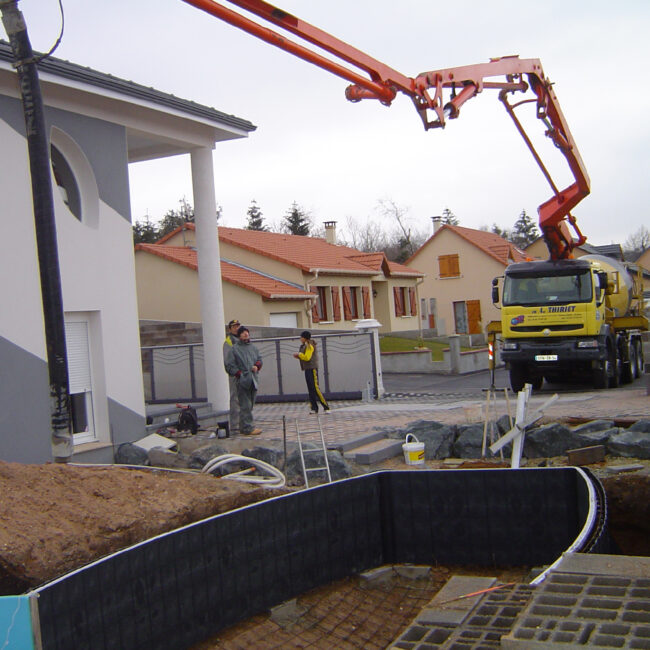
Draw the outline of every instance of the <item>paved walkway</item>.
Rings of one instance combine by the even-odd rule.
[[[328,444],[352,439],[384,428],[403,427],[410,422],[423,419],[434,420],[448,424],[459,424],[483,421],[486,398],[481,392],[448,394],[388,395],[381,399],[370,402],[356,401],[331,402],[331,413],[319,416]],[[650,418],[650,399],[644,387],[639,389],[592,391],[559,395],[559,399],[544,411],[545,421],[574,416],[591,420],[624,418],[633,419]],[[296,419],[302,430],[315,429],[316,416],[309,415],[309,404],[305,403],[290,403],[256,404],[254,411],[256,424],[263,429],[261,440],[280,440],[283,434],[283,417],[285,418],[288,440],[295,440]],[[509,406],[501,395],[490,412],[498,417],[508,413],[508,405],[514,418],[517,399],[510,394]],[[530,403],[533,408],[540,406],[550,398],[549,394],[532,397]],[[316,433],[307,434],[307,439],[316,438]]]

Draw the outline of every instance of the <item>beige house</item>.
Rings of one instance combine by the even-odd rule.
[[[424,271],[425,277],[419,289],[422,327],[434,329],[437,335],[464,334],[476,334],[485,332],[488,322],[500,319],[500,313],[491,300],[492,279],[503,274],[505,267],[513,262],[526,261],[526,255],[512,244],[495,234],[458,226],[443,225],[438,227],[432,236],[405,264],[409,267],[416,266]]]
[[[381,332],[418,330],[417,287],[424,274],[412,268],[388,261],[383,253],[364,253],[352,248],[335,245],[334,225],[328,222],[327,239],[231,228],[219,227],[219,240],[225,320],[235,317],[247,324],[268,327],[306,328],[318,330],[352,330],[360,319],[375,318],[382,324]],[[188,223],[153,244],[137,244],[135,258],[139,315],[142,320],[199,322],[201,318],[194,224]]]

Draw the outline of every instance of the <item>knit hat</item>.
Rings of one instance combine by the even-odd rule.
[[[306,330],[301,333],[300,337],[308,340],[311,339],[311,333],[308,331]]]
[[[243,326],[241,326],[237,331],[237,336],[241,336],[241,335],[244,331],[249,332],[249,330],[247,327]]]

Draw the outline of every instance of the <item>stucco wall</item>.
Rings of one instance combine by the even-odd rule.
[[[455,334],[455,325],[453,309],[453,301],[480,300],[481,316],[481,328],[483,332],[490,321],[500,319],[500,311],[491,303],[492,278],[503,275],[505,266],[451,231],[444,230],[434,237],[409,265],[427,274],[419,288],[419,296],[426,299],[435,298],[437,307],[436,324],[439,335]],[[438,256],[452,254],[459,254],[460,277],[440,278]]]
[[[98,440],[107,444],[135,439],[144,429],[144,408],[129,206],[125,132],[123,128],[109,123],[45,107],[50,137],[71,165],[81,188],[83,212],[81,222],[71,213],[54,184],[54,201],[65,318],[86,318],[89,322],[95,433]],[[0,314],[0,335],[6,342],[2,349],[22,354],[30,368],[40,361],[46,369],[46,356],[40,287],[26,144],[19,100],[0,96],[0,139],[2,146],[3,172],[0,178],[4,217],[11,223],[11,237],[4,238],[0,244],[0,299],[6,307]],[[35,404],[46,404],[40,424],[33,422],[23,439],[28,446],[33,439],[33,462],[44,461],[41,441],[49,436],[49,388],[46,381],[45,390],[35,382],[17,397],[0,432],[3,441],[23,426],[25,410],[40,412]],[[0,364],[3,374],[2,383],[21,381],[17,375],[26,373],[27,365],[6,366],[4,354]],[[2,447],[2,457],[7,460],[29,460],[13,444]],[[121,416],[114,423],[110,418],[109,401],[118,406]]]

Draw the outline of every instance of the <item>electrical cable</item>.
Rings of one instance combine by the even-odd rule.
[[[43,60],[49,57],[58,47],[61,42],[64,33],[65,21],[62,0],[58,0],[60,10],[61,20],[61,27],[59,35],[56,41],[47,53],[41,55],[35,58],[35,62],[38,63]]]

